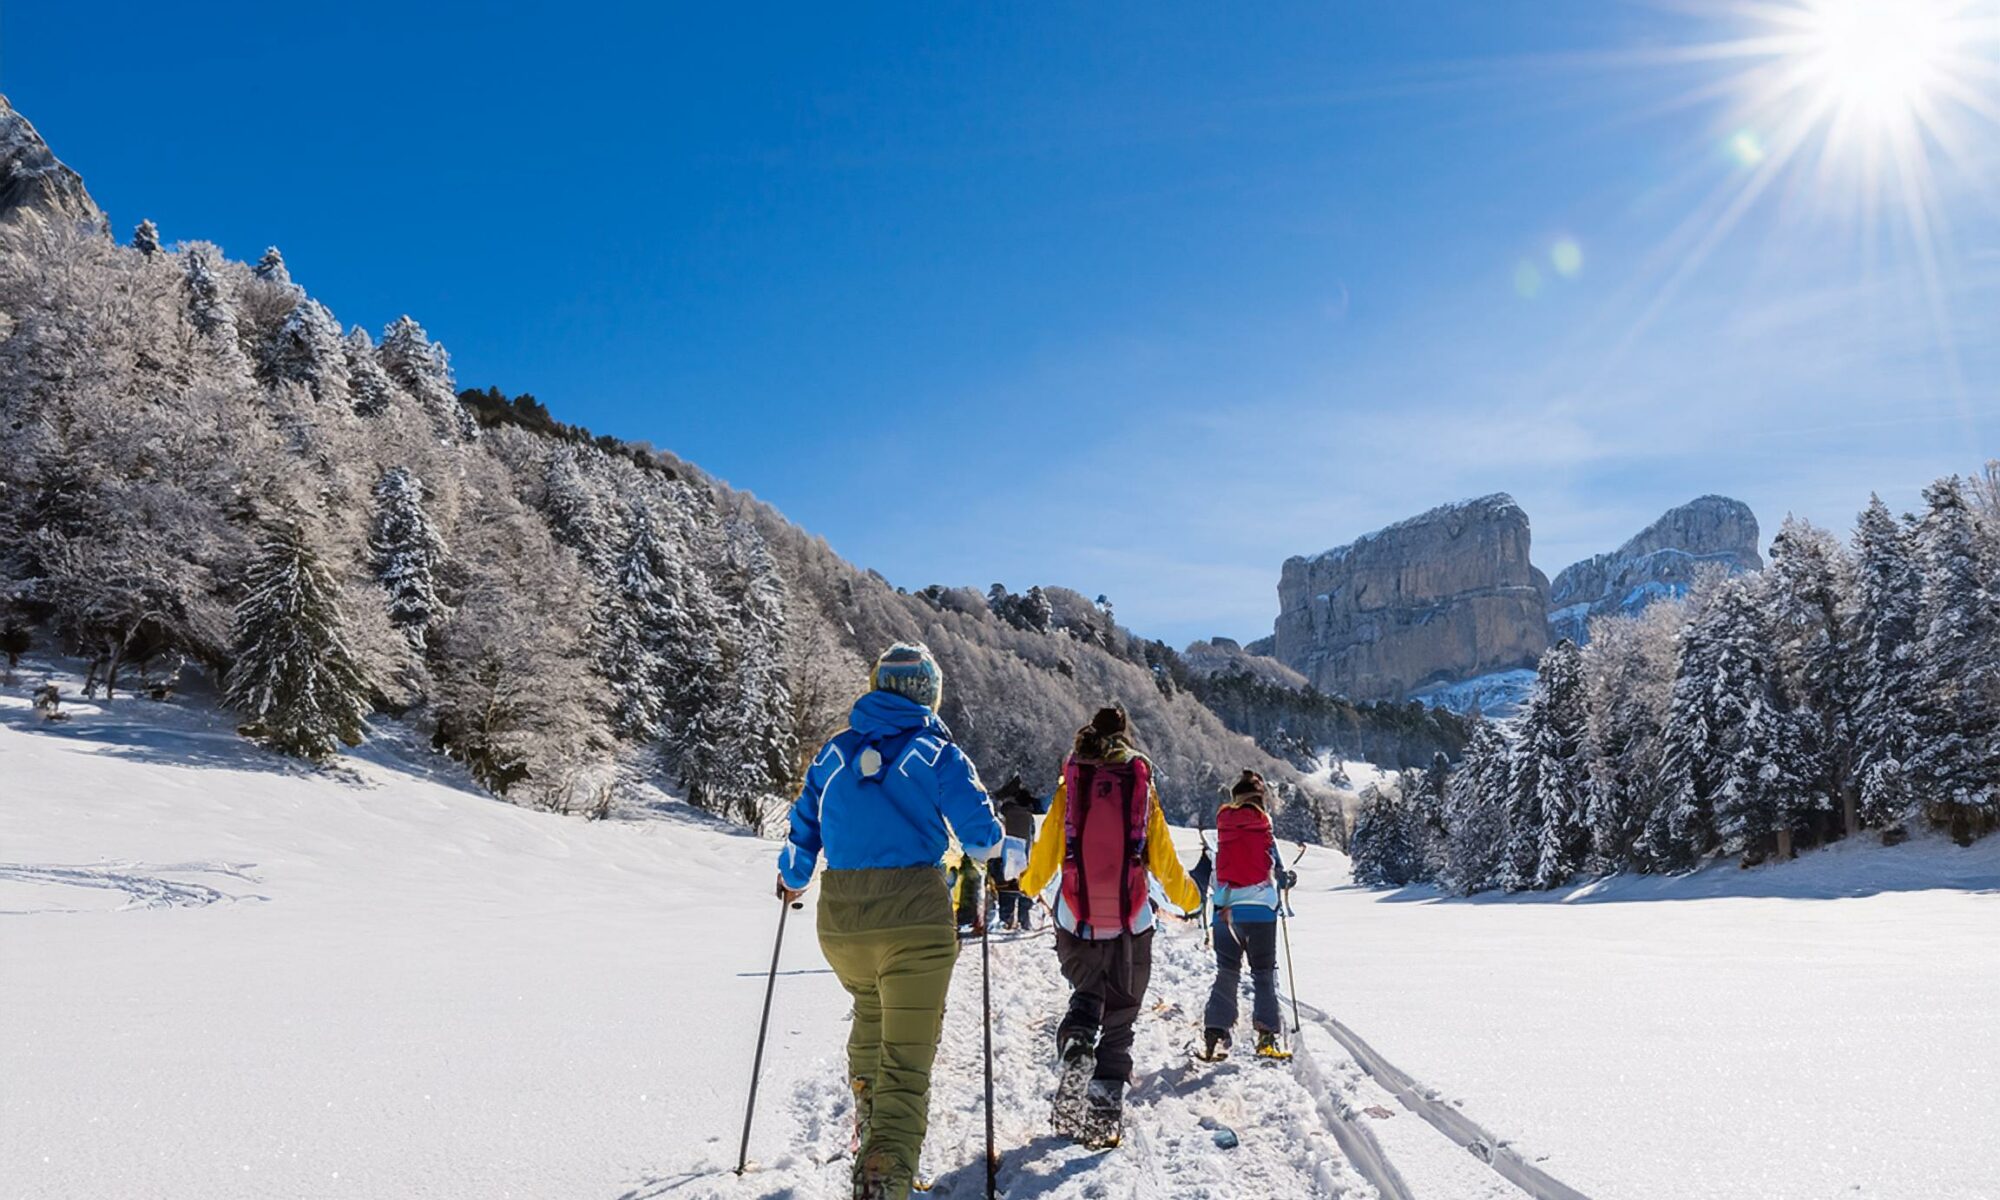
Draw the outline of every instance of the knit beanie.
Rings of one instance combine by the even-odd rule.
[[[1230,793],[1232,800],[1246,800],[1254,802],[1262,806],[1267,802],[1266,786],[1262,776],[1253,770],[1245,769],[1239,779],[1231,786]]]
[[[879,658],[871,676],[871,688],[897,693],[935,711],[939,708],[942,696],[942,671],[932,653],[924,644],[898,642],[889,647]]]

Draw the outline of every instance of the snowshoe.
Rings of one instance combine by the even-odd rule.
[[[1082,1035],[1074,1034],[1063,1041],[1060,1053],[1060,1072],[1053,1099],[1051,1125],[1059,1136],[1074,1138],[1078,1136],[1085,1118],[1086,1097],[1095,1065],[1094,1047],[1092,1040]]]
[[[1122,1140],[1123,1092],[1125,1084],[1116,1080],[1092,1080],[1088,1086],[1081,1125],[1073,1139],[1090,1149],[1105,1149],[1117,1147]]]
[[[1231,1034],[1226,1030],[1212,1027],[1205,1030],[1201,1046],[1193,1051],[1194,1057],[1203,1062],[1218,1062],[1226,1060],[1229,1056],[1232,1043]]]
[[[1279,1060],[1287,1060],[1293,1057],[1293,1051],[1281,1045],[1275,1032],[1263,1031],[1258,1034],[1255,1053],[1260,1058]]]

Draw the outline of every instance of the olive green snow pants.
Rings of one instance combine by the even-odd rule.
[[[939,869],[919,868],[832,870],[823,872],[817,931],[824,956],[853,999],[854,1012],[848,1047],[849,1070],[854,1086],[862,1144],[854,1162],[857,1183],[870,1172],[888,1184],[887,1195],[901,1196],[914,1178],[927,1125],[930,1077],[942,1026],[943,1012],[958,945],[949,890]]]

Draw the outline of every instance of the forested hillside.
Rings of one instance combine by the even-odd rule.
[[[1170,651],[1119,629],[1108,607],[1053,588],[1024,596],[938,588],[907,595],[849,564],[769,507],[668,455],[561,424],[539,402],[491,389],[460,395],[449,354],[407,315],[374,339],[311,297],[274,248],[249,265],[200,240],[169,244],[149,221],[118,245],[74,179],[1,100],[13,157],[62,188],[10,186],[0,233],[0,633],[11,659],[32,651],[77,654],[88,663],[91,691],[168,693],[183,670],[212,673],[250,735],[282,751],[325,762],[385,713],[415,724],[496,795],[561,811],[606,812],[621,778],[649,774],[710,809],[758,825],[782,809],[817,741],[840,728],[874,653],[896,637],[927,640],[947,671],[945,716],[989,778],[1051,779],[1074,729],[1105,700],[1127,705],[1175,814],[1191,818],[1245,765],[1266,771],[1294,795],[1297,773],[1225,728],[1162,665]],[[1294,834],[1319,832],[1308,805],[1293,806]]]

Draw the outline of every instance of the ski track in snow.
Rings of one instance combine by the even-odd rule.
[[[218,875],[253,884],[259,881],[246,871],[255,864],[202,863],[150,864],[128,862],[84,865],[0,863],[0,884],[36,885],[38,891],[48,887],[71,887],[120,892],[127,898],[121,909],[152,909],[205,906],[226,900],[268,900],[262,895],[228,893],[205,883],[169,878],[173,875]],[[46,905],[28,908],[0,907],[0,915],[32,915],[44,913],[73,913],[81,910],[59,905]]]
[[[1212,958],[1193,930],[1165,923],[1156,937],[1152,982],[1136,1030],[1134,1082],[1128,1093],[1125,1142],[1113,1151],[1089,1151],[1049,1132],[1048,1109],[1055,1078],[1053,1035],[1067,997],[1047,932],[996,936],[992,943],[995,1142],[1000,1152],[999,1192],[1010,1200],[1146,1198],[1313,1197],[1396,1200],[1518,1200],[1522,1193],[1448,1128],[1406,1119],[1391,1104],[1428,1116],[1383,1080],[1396,1077],[1420,1103],[1423,1092],[1375,1056],[1367,1062],[1347,1048],[1339,1024],[1314,1008],[1291,1064],[1255,1059],[1247,1021],[1236,1030],[1237,1055],[1213,1065],[1188,1056],[1213,972]],[[769,1158],[770,1135],[752,1137],[752,1169],[741,1179],[732,1174],[734,1139],[712,1139],[709,1162],[640,1180],[616,1200],[748,1200],[752,1197],[833,1198],[849,1195],[851,1107],[840,1046],[827,1047],[822,1070],[787,1097],[770,1096],[797,1132],[789,1144]],[[979,944],[970,941],[961,948],[933,1082],[931,1123],[922,1161],[934,1197],[964,1199],[984,1196],[985,1171]],[[1554,1185],[1527,1193],[1541,1200],[1583,1200],[1579,1193]],[[1212,1140],[1220,1125],[1235,1131],[1241,1145],[1225,1151]],[[765,1115],[759,1129],[783,1123]],[[1484,1147],[1498,1144],[1481,1130]]]

